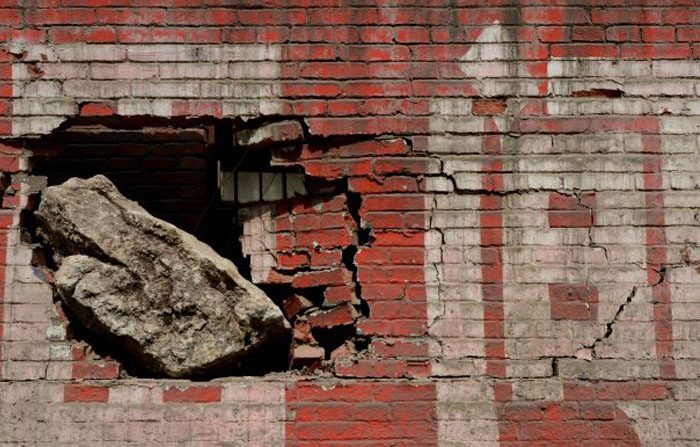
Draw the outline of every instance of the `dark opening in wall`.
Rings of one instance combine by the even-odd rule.
[[[214,123],[181,128],[166,127],[157,122],[152,126],[135,125],[127,122],[125,126],[73,125],[57,130],[48,137],[28,143],[32,151],[30,162],[32,177],[45,177],[48,186],[60,184],[73,177],[88,178],[101,174],[110,179],[124,196],[137,202],[152,214],[192,234],[235,263],[242,275],[250,279],[249,259],[242,255],[236,218],[238,214],[236,207],[221,200],[218,190],[217,165],[220,152],[232,150],[230,137],[233,124],[229,119]],[[191,378],[200,379],[229,375],[257,375],[289,369],[289,341],[262,346],[235,365],[223,365],[219,371]],[[94,335],[71,316],[70,308],[62,306],[69,320],[68,335],[74,339],[86,342],[97,355],[118,359],[126,375],[148,377],[152,374],[130,358],[129,352],[121,351],[111,341]],[[32,215],[28,213],[23,220],[26,227],[32,234],[36,226]],[[49,247],[45,247],[44,262],[54,268]]]
[[[86,122],[78,119],[44,138],[26,143],[33,153],[30,162],[31,176],[45,177],[49,186],[60,184],[72,177],[88,178],[100,174],[109,178],[126,197],[137,202],[152,214],[194,235],[235,264],[241,274],[262,289],[284,313],[294,329],[292,340],[264,345],[237,365],[225,365],[213,372],[190,378],[201,379],[231,375],[257,375],[294,368],[310,371],[331,367],[335,358],[351,356],[367,348],[369,340],[356,330],[356,322],[369,315],[369,308],[362,298],[354,260],[358,247],[369,243],[369,231],[361,226],[359,215],[361,196],[349,192],[346,178],[329,179],[309,176],[295,160],[304,144],[305,131],[299,120],[242,123],[230,120],[176,121],[143,117],[138,119],[110,117],[104,121]],[[107,340],[94,336],[66,311],[69,321],[68,334],[75,340],[85,341],[100,357],[110,357],[118,360],[127,376],[149,377],[150,373]],[[24,220],[25,228],[34,233],[33,215],[28,214]],[[52,268],[51,252],[45,251],[45,264]],[[270,247],[265,245],[264,238],[272,238]]]

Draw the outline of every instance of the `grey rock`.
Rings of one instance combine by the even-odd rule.
[[[97,176],[87,180],[74,178],[61,185],[46,188],[36,214],[40,237],[53,249],[58,268],[55,277],[57,293],[77,319],[89,330],[116,343],[145,369],[155,374],[178,378],[206,374],[225,367],[233,369],[261,347],[287,339],[291,330],[281,311],[264,292],[241,276],[234,264],[191,235],[151,215],[136,203],[125,198],[106,177]]]

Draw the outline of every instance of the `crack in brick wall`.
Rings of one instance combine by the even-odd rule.
[[[684,446],[697,444],[698,365],[696,324],[697,252],[698,53],[698,19],[692,0],[568,1],[561,5],[521,1],[275,2],[244,2],[234,7],[193,3],[178,7],[87,5],[2,8],[0,67],[0,134],[11,136],[47,134],[69,116],[148,115],[237,119],[291,117],[301,118],[309,147],[323,141],[312,159],[299,160],[308,175],[346,184],[339,194],[359,211],[351,234],[367,228],[371,238],[354,253],[356,274],[348,268],[349,250],[339,264],[368,305],[356,326],[370,338],[365,357],[336,362],[333,376],[269,376],[251,381],[251,390],[266,390],[266,397],[242,393],[235,411],[225,414],[236,378],[208,384],[160,382],[152,384],[72,379],[68,359],[82,354],[49,349],[45,338],[60,339],[62,324],[46,300],[47,286],[29,269],[31,254],[21,242],[17,209],[27,205],[24,180],[16,175],[5,198],[7,241],[2,333],[3,403],[10,403],[10,422],[0,426],[10,443],[35,440],[33,433],[44,433],[48,444],[119,441],[142,446],[170,427],[172,442],[255,445],[258,438],[271,445],[374,445],[517,446],[547,444]],[[404,141],[407,152],[388,156],[364,153],[360,141]],[[16,172],[23,153],[12,147],[2,151],[6,172]],[[104,422],[87,421],[91,405],[104,410]],[[230,429],[239,416],[246,419],[243,434]],[[43,405],[65,415],[60,423],[49,417]],[[58,431],[69,423],[72,438],[64,441]],[[40,408],[36,421],[19,417]],[[115,431],[115,418],[131,432]],[[353,148],[337,156],[338,147]]]

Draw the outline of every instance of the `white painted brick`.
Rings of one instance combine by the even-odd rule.
[[[662,149],[664,153],[694,153],[698,152],[698,142],[700,141],[699,137],[692,135],[664,135],[662,139],[661,138]]]
[[[626,78],[647,77],[651,75],[651,64],[647,61],[624,61],[624,63],[616,61],[589,59],[563,59],[549,61],[547,67],[548,73],[548,77],[585,77]]]
[[[610,100],[588,99],[583,100],[579,99],[574,100],[570,99],[564,100],[551,100],[547,101],[547,111],[549,115],[584,115],[605,114],[609,114],[613,112],[613,104]]]
[[[130,95],[130,84],[126,82],[99,81],[69,80],[63,83],[63,93],[70,97],[93,99],[126,97]],[[138,85],[136,83],[132,85]]]
[[[620,380],[641,380],[647,378],[655,378],[659,376],[659,370],[658,361],[654,360],[636,360],[632,361],[624,360],[596,360],[588,362],[582,360],[564,359],[559,360],[559,372],[561,377],[566,378],[578,378]]]
[[[563,399],[563,390],[562,381],[555,379],[550,380],[529,380],[519,381],[514,384],[513,390],[514,400],[538,400],[559,401]]]
[[[549,89],[552,94],[556,96],[561,96],[570,97],[574,91],[585,91],[595,89],[610,89],[612,90],[621,89],[620,84],[616,82],[603,80],[588,80],[584,81],[580,80],[559,79],[550,81],[550,87]]]
[[[18,116],[35,115],[64,115],[69,116],[77,113],[77,105],[74,100],[58,98],[42,99],[15,99],[12,103],[13,114]]]
[[[657,60],[652,62],[652,74],[656,77],[669,77],[673,78],[686,77],[700,77],[700,67],[696,61],[681,61]]]
[[[624,135],[613,134],[607,135],[555,135],[552,137],[553,141],[553,151],[559,153],[612,153],[623,152],[624,144]]]
[[[446,116],[466,116],[471,115],[472,100],[463,98],[437,98],[430,101],[430,112],[434,114]]]
[[[628,95],[635,96],[642,96],[646,97],[653,96],[691,96],[693,93],[693,84],[688,82],[672,81],[630,81],[625,83],[624,90]]]
[[[199,62],[195,63],[168,63],[159,65],[160,78],[165,79],[222,79],[227,77],[228,71],[227,65],[223,64],[216,64],[210,63]]]
[[[127,50],[125,46],[119,45],[113,45],[101,44],[95,45],[80,43],[79,44],[61,45],[57,45],[53,47],[58,60],[67,62],[82,61],[90,62],[109,61],[121,61],[126,59]]]
[[[473,78],[477,79],[490,78],[529,77],[531,76],[525,64],[509,64],[501,62],[483,61],[466,61],[459,64],[461,70],[466,78]]]
[[[661,116],[660,118],[663,132],[673,134],[695,134],[700,133],[700,119],[693,117]]]
[[[429,137],[428,147],[431,153],[477,154],[481,152],[482,142],[482,138],[478,136],[434,135]],[[431,131],[437,131],[435,127],[445,125],[440,121],[431,118],[430,123],[431,127]]]
[[[142,115],[147,115],[152,114],[152,104],[150,100],[128,99],[121,99],[117,101],[117,111],[119,115],[129,116]]]
[[[535,79],[520,80],[506,79],[484,79],[478,83],[477,89],[481,95],[488,97],[500,96],[530,96],[535,97],[540,95],[540,81]]]
[[[285,101],[274,99],[267,98],[258,100],[259,106],[260,114],[264,116],[281,114],[285,108]]]
[[[474,191],[483,190],[482,180],[480,175],[476,174],[462,173],[458,173],[453,176],[457,190],[462,191]]]
[[[60,98],[62,95],[60,82],[50,81],[33,81],[15,86],[15,95],[20,98]]]
[[[84,79],[88,78],[90,71],[90,66],[86,63],[77,63],[62,62],[58,63],[43,63],[39,64],[39,68],[44,72],[42,79],[51,80],[80,79]],[[15,64],[16,67],[25,67],[23,64]]]
[[[126,63],[108,64],[92,63],[90,66],[90,77],[93,79],[122,79],[126,80],[137,79],[151,79],[158,76],[158,67],[154,64],[144,64]]]
[[[160,44],[156,45],[131,45],[127,47],[127,52],[128,60],[139,62],[159,62],[182,61],[194,61],[205,60],[200,55],[202,47],[193,45],[171,44]]]
[[[222,103],[222,111],[225,116],[253,116],[257,115],[261,113],[260,106],[260,102],[240,100],[241,101],[226,101]]]
[[[64,117],[46,116],[37,116],[39,117],[25,118],[17,118],[13,119],[13,133],[15,136],[26,135],[39,135],[48,134],[58,127],[64,121]]]
[[[265,60],[276,61],[280,60],[281,50],[280,46],[268,45],[227,45],[215,46],[210,45],[202,47],[199,51],[200,55],[200,60],[211,61],[263,61]]]
[[[611,100],[613,108],[612,112],[613,114],[630,115],[642,115],[652,113],[652,105],[647,100],[635,98],[620,98]]]
[[[200,97],[200,87],[198,83],[194,82],[170,82],[161,81],[157,82],[131,82],[131,94],[138,97],[161,98],[195,98]]]
[[[281,70],[279,62],[263,61],[258,62],[250,61],[246,62],[233,62],[228,65],[228,77],[234,79],[248,79],[252,80],[259,79],[280,79]]]
[[[218,82],[210,81],[210,82],[200,82],[201,93],[201,97],[206,98],[240,98],[248,100],[252,98],[273,97],[272,87],[268,84],[252,82]]]

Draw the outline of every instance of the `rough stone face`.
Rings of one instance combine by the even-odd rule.
[[[234,264],[188,233],[152,216],[136,203],[125,198],[106,177],[97,176],[88,180],[73,178],[61,185],[47,188],[36,213],[41,237],[53,248],[59,268],[55,275],[58,294],[75,315],[89,330],[118,342],[148,370],[156,374],[178,377],[205,374],[215,368],[229,365],[233,368],[252,351],[264,344],[288,336],[290,328],[281,311],[261,290],[240,275]]]

